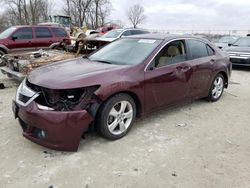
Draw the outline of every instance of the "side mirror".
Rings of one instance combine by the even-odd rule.
[[[12,40],[14,41],[19,38],[16,36],[12,36]]]

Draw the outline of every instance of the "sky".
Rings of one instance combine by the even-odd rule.
[[[125,0],[111,0],[114,10],[110,16],[111,19],[118,19],[123,21],[127,26],[126,10],[131,6],[137,3],[141,4],[144,7],[147,18],[141,26],[142,27],[153,29],[198,29],[221,29],[250,30],[250,0],[191,0],[131,0],[133,1]]]
[[[110,0],[113,6],[113,10],[109,18],[111,20],[121,20],[124,25],[128,27],[132,25],[128,21],[126,13],[129,7],[135,4],[140,4],[145,8],[146,21],[138,27],[153,29],[161,29],[172,30],[176,29],[191,30],[196,30],[200,29],[209,30],[250,30],[250,0],[180,0]],[[59,13],[62,8],[62,0],[52,0],[56,4],[54,12]],[[4,4],[1,4],[4,0],[0,0],[1,7],[0,12],[4,10]]]

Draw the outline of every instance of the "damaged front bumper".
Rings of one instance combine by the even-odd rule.
[[[22,106],[13,101],[13,110],[15,117],[19,119],[19,122],[23,130],[23,136],[32,141],[38,144],[52,149],[66,151],[77,151],[82,135],[88,129],[89,125],[93,120],[91,116],[86,110],[80,111],[67,112],[47,111],[39,110],[36,103],[33,101],[27,106]]]
[[[83,133],[87,131],[89,126],[94,120],[93,116],[86,110],[66,111],[57,111],[48,109],[48,110],[42,108],[35,100],[40,94],[27,87],[24,81],[19,87],[17,93],[16,99],[13,103],[13,110],[15,117],[19,119],[19,122],[23,130],[23,136],[32,141],[38,144],[52,149],[66,151],[77,151]]]

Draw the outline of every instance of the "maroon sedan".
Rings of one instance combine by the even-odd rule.
[[[221,98],[224,88],[227,88],[231,71],[231,65],[229,57],[215,47],[207,40],[190,36],[160,35],[146,34],[123,38],[108,45],[88,57],[79,58],[56,63],[36,69],[19,86],[13,106],[15,117],[19,119],[25,137],[41,145],[58,150],[77,151],[81,137],[88,129],[90,125],[94,126],[99,133],[106,138],[113,140],[121,138],[127,134],[131,128],[136,117],[147,115],[164,107],[172,106],[181,102],[201,98],[206,98],[213,103]]]

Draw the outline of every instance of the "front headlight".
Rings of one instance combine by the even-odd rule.
[[[27,88],[26,81],[26,77],[19,86],[17,90],[16,97],[16,102],[20,105],[24,106],[28,106],[33,100],[39,96],[39,93],[38,93],[34,91],[28,87]]]
[[[88,108],[89,105],[97,100],[97,98],[94,93],[100,86],[98,85],[96,86],[92,86],[81,88],[70,89],[60,90],[53,90],[42,88],[41,89],[40,95],[36,100],[37,103],[41,106],[43,106],[43,110],[48,109],[46,110],[51,110],[53,109],[57,111],[73,111],[82,110]]]

